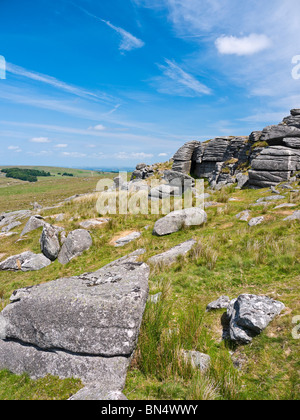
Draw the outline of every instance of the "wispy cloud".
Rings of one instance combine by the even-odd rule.
[[[30,139],[30,142],[35,143],[39,143],[43,144],[47,143],[51,143],[51,140],[49,138],[45,137],[36,137],[38,138],[34,138]]]
[[[116,32],[121,38],[121,42],[119,48],[122,52],[125,51],[133,51],[131,50],[142,48],[145,44],[142,40],[133,35],[129,32],[122,28],[114,25],[109,21],[103,19],[90,12],[84,8],[78,5],[71,1],[69,2],[75,7],[80,10],[88,16],[97,20],[105,24]]]
[[[164,77],[160,77],[153,79],[158,85],[158,91],[162,93],[173,95],[189,97],[196,97],[205,95],[209,95],[212,93],[211,89],[202,83],[198,81],[195,77],[185,71],[178,65],[173,61],[165,59],[165,65],[157,65],[162,71]]]
[[[108,95],[104,94],[94,93],[86,90],[79,87],[74,86],[59,80],[54,77],[29,70],[13,64],[11,63],[7,63],[7,72],[15,75],[21,77],[39,82],[53,87],[73,95],[94,100],[99,100],[107,102],[112,102],[114,99]]]

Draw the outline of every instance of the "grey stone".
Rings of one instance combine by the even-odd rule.
[[[96,228],[101,227],[105,224],[109,222],[111,220],[108,218],[96,218],[98,219],[94,219],[86,220],[80,223],[79,226],[84,229],[92,229]]]
[[[171,196],[173,196],[179,193],[179,188],[173,187],[169,185],[159,185],[159,186],[152,188],[149,194],[149,198],[168,198]]]
[[[24,344],[32,345],[44,350],[54,350],[58,349],[82,355],[110,357],[129,357],[135,348],[137,342],[141,321],[148,295],[148,287],[149,267],[145,264],[136,262],[136,256],[131,256],[115,262],[93,273],[89,273],[76,277],[64,278],[29,288],[19,290],[14,292],[11,298],[11,303],[2,311],[1,316],[6,322],[4,335],[7,340],[16,340]]]
[[[66,264],[76,257],[80,256],[83,252],[91,247],[93,243],[91,236],[87,230],[79,229],[74,231],[70,232],[62,247],[58,256],[58,261],[62,264]]]
[[[263,130],[261,138],[261,141],[265,141],[269,143],[270,144],[274,144],[274,142],[281,140],[288,137],[299,137],[300,135],[300,129],[293,127],[281,124],[281,125],[268,126]]]
[[[51,264],[51,261],[42,254],[35,254],[29,251],[20,254],[15,256],[10,257],[4,261],[0,263],[0,271],[37,271],[41,269],[46,267]]]
[[[169,213],[168,215],[160,219],[156,222],[154,227],[153,234],[159,236],[163,236],[171,234],[177,232],[182,229],[183,226],[191,227],[192,226],[200,226],[204,224],[207,220],[207,215],[203,209],[197,208],[190,208],[188,209],[180,210]]]
[[[125,396],[121,391],[115,390],[111,390],[110,388],[104,387],[102,383],[97,384],[92,384],[85,387],[76,394],[69,399],[69,401],[111,401],[128,400]]]
[[[43,226],[43,229],[42,234],[40,240],[41,250],[44,255],[49,259],[52,261],[56,260],[59,254],[61,246],[60,247],[59,236],[60,229],[51,225],[47,224]]]
[[[8,233],[9,232],[15,228],[21,225],[21,222],[17,221],[13,222],[4,227],[3,227],[1,231],[4,233]]]
[[[159,264],[170,265],[175,262],[179,256],[183,256],[187,254],[194,246],[196,243],[196,241],[192,239],[178,245],[167,251],[161,254],[151,257],[147,262],[154,265]]]
[[[227,309],[229,307],[230,303],[230,298],[227,296],[221,296],[219,299],[213,302],[212,302],[207,306],[206,311],[209,312],[213,310],[223,309]]]
[[[271,195],[273,196],[269,196],[261,198],[257,200],[257,203],[262,203],[268,201],[266,202],[271,201],[277,201],[281,200],[286,199],[286,197],[281,195]]]
[[[297,206],[297,204],[289,203],[286,203],[279,205],[274,208],[274,210],[278,209],[287,208],[291,208]]]
[[[183,349],[182,353],[184,358],[186,362],[191,363],[192,366],[197,369],[204,373],[210,368],[211,360],[210,356],[207,355],[196,351],[184,351]]]
[[[250,211],[248,210],[244,211],[243,211],[236,215],[236,218],[240,220],[240,221],[244,221],[247,222],[249,220],[250,216]]]
[[[253,218],[249,221],[248,225],[251,227],[253,227],[259,225],[264,222],[265,218],[264,216],[261,216]]]
[[[23,230],[21,234],[21,236],[23,236],[39,228],[43,227],[46,223],[46,222],[41,216],[37,215],[30,217],[29,221],[28,221]]]
[[[131,359],[124,357],[105,358],[94,356],[74,354],[59,349],[44,351],[38,347],[10,340],[0,340],[0,370],[8,370],[13,373],[19,375],[26,373],[33,379],[37,379],[42,378],[48,375],[57,376],[62,379],[70,378],[81,379],[84,384],[98,384],[108,391],[112,390],[120,390],[124,389],[127,370]]]
[[[292,214],[294,215],[291,215],[284,219],[284,221],[289,221],[300,220],[300,211],[298,211],[300,210],[296,211]]]
[[[247,174],[240,173],[236,175],[236,179],[238,184],[238,188],[242,188],[248,183],[249,179],[249,175]]]
[[[116,241],[115,244],[116,247],[120,247],[124,246],[133,241],[140,238],[141,237],[141,233],[139,232],[133,232],[121,238]]]
[[[292,109],[291,111],[291,115],[294,116],[300,116],[300,109]]]
[[[276,301],[265,296],[260,296],[244,294],[239,296],[237,299],[232,301],[227,311],[227,315],[229,322],[229,327],[230,337],[232,341],[235,341],[241,344],[249,344],[253,338],[262,332],[269,324],[273,319],[281,313],[285,306],[282,302]]]

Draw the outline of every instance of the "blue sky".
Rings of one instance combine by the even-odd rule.
[[[292,77],[293,57],[300,55],[299,34],[300,0],[246,1],[232,0],[30,0],[0,0],[0,55],[6,60],[6,79],[0,79],[0,165],[47,165],[73,167],[133,167],[139,162],[151,163],[168,160],[184,142],[196,139],[200,141],[223,135],[247,135],[270,124],[277,124],[294,107],[300,107],[300,79]]]

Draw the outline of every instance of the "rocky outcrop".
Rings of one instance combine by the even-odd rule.
[[[21,234],[21,236],[23,236],[35,230],[45,226],[47,224],[43,217],[38,215],[37,215],[30,217]]]
[[[260,131],[255,131],[248,137],[221,137],[202,143],[195,141],[189,142],[182,146],[174,156],[173,170],[186,174],[191,174],[199,178],[207,178],[213,188],[220,188],[225,185],[237,183],[240,188],[247,186],[258,188],[270,187],[282,182],[290,181],[300,169],[300,117],[299,110],[293,109],[289,117],[285,118],[279,125],[269,126]]]
[[[43,227],[43,231],[40,240],[41,250],[44,255],[49,259],[52,261],[56,260],[59,254],[61,246],[60,243],[59,238],[59,234],[61,230],[61,229],[54,226],[48,224]]]
[[[30,288],[17,290],[11,297],[11,302],[0,314],[0,369],[7,369],[17,374],[27,373],[34,379],[50,374],[65,378],[79,378],[86,384],[105,391],[105,395],[112,392],[120,393],[124,387],[127,368],[136,345],[143,314],[148,296],[148,285],[149,269],[146,264],[137,262],[137,253],[112,263],[93,273],[88,273],[77,277],[65,278]]]

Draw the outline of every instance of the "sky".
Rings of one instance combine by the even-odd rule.
[[[268,125],[277,124],[288,114],[291,108],[300,108],[300,49],[299,38],[300,0],[247,1],[231,0],[28,0],[0,0],[0,165],[34,165],[94,168],[131,168],[142,161],[148,164],[169,160],[179,147],[191,140],[204,141],[215,137],[247,135]]]

